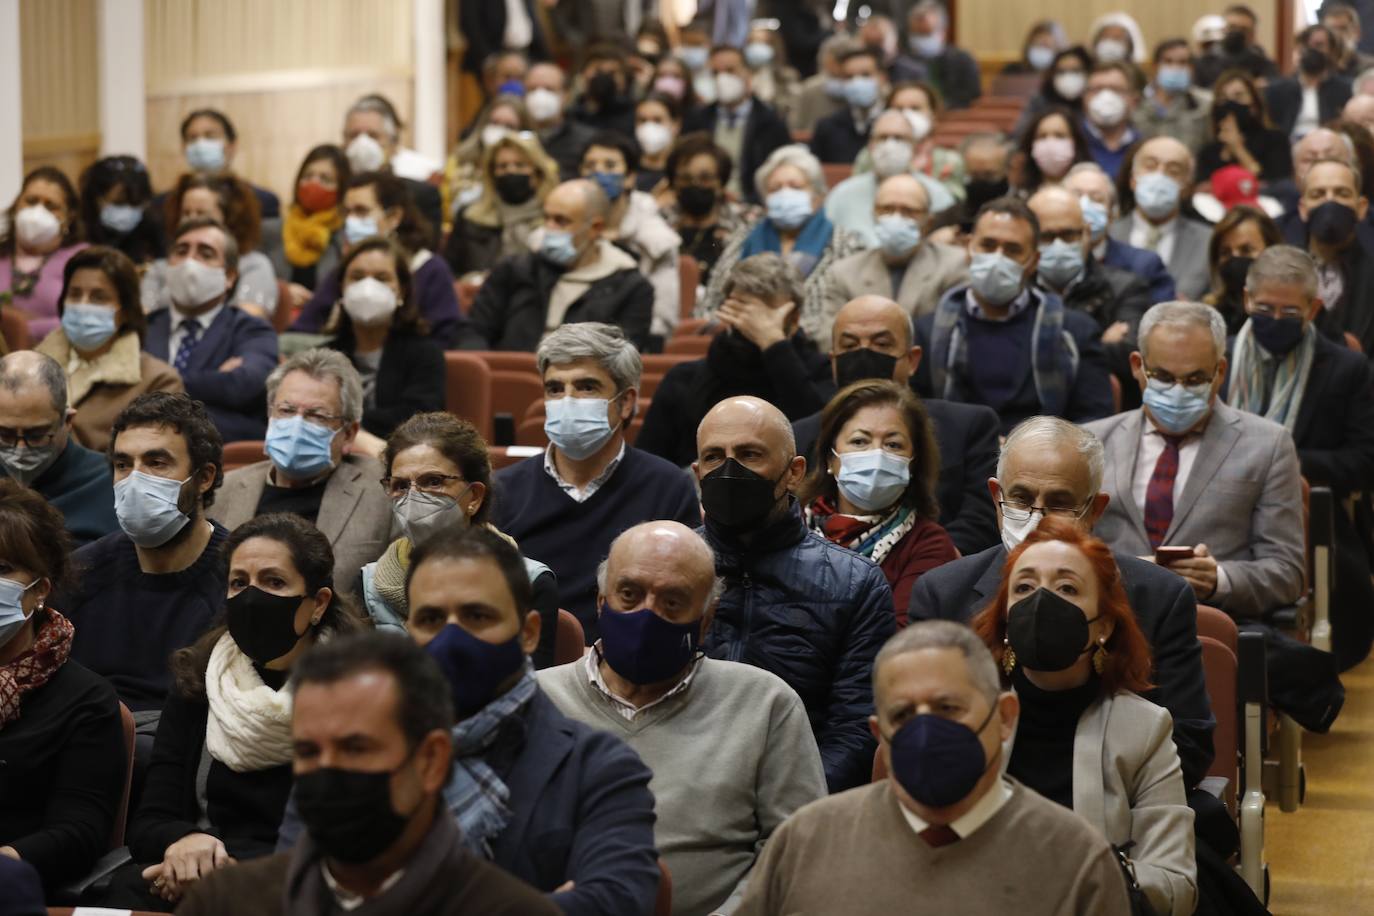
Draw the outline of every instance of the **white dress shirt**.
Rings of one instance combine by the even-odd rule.
[[[599,639],[583,658],[589,681],[597,691],[614,705],[616,712],[628,721],[633,721],[641,714],[686,691],[698,670],[703,659],[700,655],[694,660],[686,676],[661,697],[643,706],[637,707],[612,691],[603,678],[598,666],[602,660],[601,643]],[[605,613],[616,613],[611,610]]]
[[[603,472],[591,481],[583,488],[579,488],[563,479],[558,471],[553,454],[552,444],[545,451],[544,470],[568,496],[578,503],[585,502],[601,488],[618,467],[624,457],[626,446],[622,441],[621,447],[615,458],[609,463]]]
[[[174,361],[185,334],[181,324],[188,318],[196,322],[202,328],[198,340],[203,340],[206,333],[215,319],[226,305],[220,304],[199,315],[193,316],[187,315],[182,312],[174,305],[170,307],[169,315],[170,321],[170,331],[168,345],[168,363]]]
[[[1156,226],[1147,221],[1138,208],[1132,212],[1129,244],[1135,247],[1155,252],[1166,265],[1170,262],[1176,238],[1177,216],[1162,224]],[[1151,233],[1158,231],[1158,241],[1153,245],[1149,244]]]
[[[1302,103],[1290,138],[1295,141],[1300,139],[1320,126],[1319,102],[1317,86],[1302,86]]]
[[[996,781],[993,785],[975,805],[949,825],[961,839],[966,839],[989,820],[1010,800],[1011,790],[1005,778]],[[898,800],[899,809],[913,831],[919,835],[931,825],[910,810]]]
[[[524,4],[523,0],[505,0],[506,22],[502,42],[504,48],[514,50],[524,50],[530,45],[533,35],[533,25]]]

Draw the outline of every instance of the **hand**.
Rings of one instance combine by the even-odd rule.
[[[271,317],[266,309],[262,304],[254,302],[240,301],[236,304],[240,310],[255,317],[260,318],[270,323]]]
[[[788,337],[786,330],[787,319],[796,308],[795,302],[774,309],[760,302],[739,300],[731,298],[726,300],[717,313],[717,319],[722,323],[764,350]]]
[[[1108,327],[1102,335],[1101,339],[1103,344],[1113,344],[1119,342],[1125,338],[1129,331],[1129,325],[1125,322],[1117,321]]]
[[[143,878],[152,882],[152,892],[169,902],[177,901],[188,886],[217,868],[234,863],[220,840],[207,834],[194,833],[180,839],[166,849],[163,862],[145,869],[142,874]]]
[[[570,880],[557,887],[553,893],[559,893],[570,892],[575,889],[575,881]]]
[[[1218,141],[1234,155],[1244,148],[1244,138],[1236,122],[1234,115],[1228,115],[1219,122],[1217,135]]]
[[[231,372],[245,365],[242,357],[235,356],[225,361],[218,369],[219,372],[224,373]]]
[[[291,283],[288,287],[288,293],[291,306],[296,309],[303,308],[309,301],[312,297],[312,292],[301,284]]]
[[[1205,544],[1199,544],[1194,549],[1194,557],[1187,559],[1177,560],[1169,564],[1168,568],[1185,579],[1193,589],[1197,598],[1201,601],[1211,597],[1216,591],[1218,580],[1217,571],[1218,565]]]
[[[11,846],[0,847],[0,855],[8,857],[13,859],[22,861],[22,859],[18,852]]]

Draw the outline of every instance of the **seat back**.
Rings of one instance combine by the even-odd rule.
[[[262,461],[265,457],[265,443],[261,440],[240,440],[224,444],[222,452],[222,468],[226,473],[235,469]]]
[[[689,255],[680,255],[678,263],[680,290],[680,318],[690,318],[694,313],[697,295],[697,288],[700,283],[701,270],[697,260]]]
[[[707,353],[713,338],[705,335],[671,337],[665,344],[665,354],[685,354],[692,358],[700,358]]]
[[[490,367],[483,359],[471,353],[458,351],[446,351],[444,355],[445,361],[445,407],[448,412],[472,423],[487,442],[492,440],[492,375]]]
[[[1228,614],[1214,607],[1199,604],[1197,608],[1197,620],[1196,629],[1199,637],[1206,637],[1216,640],[1229,649],[1234,656],[1238,651],[1238,637],[1239,633],[1236,623]]]
[[[881,751],[881,746],[875,749],[872,769],[871,782],[877,782],[888,777],[889,773],[885,759]]]
[[[654,916],[672,916],[672,879],[670,871],[663,859],[659,858],[658,863],[661,874],[654,910]]]
[[[109,849],[114,850],[123,846],[130,799],[133,773],[136,737],[135,721],[130,710],[120,701],[119,707],[126,757],[126,775],[120,800],[112,827]]]
[[[18,350],[31,349],[31,340],[27,325],[27,320],[23,314],[17,311],[9,309],[0,310],[0,333],[3,337],[6,345],[11,352]]]
[[[296,311],[292,304],[290,285],[287,281],[279,278],[277,282],[278,297],[276,307],[272,317],[272,325],[278,334],[284,333],[294,320]]]
[[[1224,798],[1228,811],[1236,812],[1235,801],[1238,784],[1239,731],[1237,693],[1238,664],[1235,653],[1220,641],[1207,636],[1199,636],[1206,686],[1216,723],[1213,734],[1214,760],[1206,775],[1221,777],[1228,781]]]
[[[488,441],[494,441],[498,444],[512,444],[508,441],[502,441],[505,437],[501,430],[495,428],[498,423],[509,423],[512,431],[522,418],[526,416],[531,404],[543,400],[543,384],[539,375],[532,371],[498,369],[491,372],[492,395],[493,438]]]
[[[554,661],[556,665],[568,664],[581,658],[585,650],[585,635],[579,620],[567,610],[559,609],[554,649]]]

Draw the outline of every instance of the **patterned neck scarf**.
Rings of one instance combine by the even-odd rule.
[[[884,515],[851,516],[840,514],[838,508],[825,497],[818,497],[805,511],[808,526],[833,542],[881,564],[893,547],[913,529],[918,516],[913,508],[899,504]]]
[[[19,718],[22,699],[26,693],[46,684],[68,659],[75,627],[64,617],[52,609],[48,609],[48,619],[39,629],[33,646],[11,662],[0,667],[0,728]]]

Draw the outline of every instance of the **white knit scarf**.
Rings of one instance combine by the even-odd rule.
[[[292,701],[290,691],[277,691],[266,685],[254,669],[250,660],[237,646],[227,631],[217,642],[212,652],[206,674],[206,691],[209,707],[206,737],[206,745],[212,757],[236,772],[253,772],[288,763],[292,757],[291,721]]]

